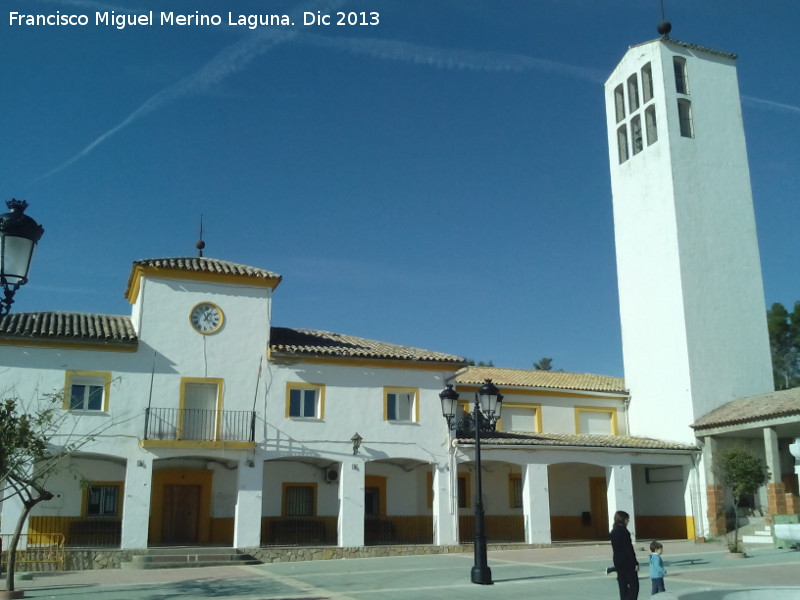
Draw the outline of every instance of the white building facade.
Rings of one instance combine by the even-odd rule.
[[[628,394],[621,379],[594,375],[470,367],[459,357],[338,334],[274,327],[270,324],[272,294],[281,277],[268,271],[207,258],[142,260],[134,263],[126,293],[132,305],[131,317],[66,313],[11,314],[0,320],[0,389],[31,406],[51,392],[63,393],[64,435],[94,435],[47,483],[55,498],[36,507],[25,531],[63,535],[68,546],[97,546],[139,549],[151,546],[216,544],[244,548],[301,544],[357,547],[381,544],[455,544],[472,541],[475,483],[473,441],[447,430],[438,395],[449,382],[461,393],[465,412],[480,382],[491,377],[506,397],[498,431],[484,440],[482,475],[489,541],[546,544],[559,539],[604,539],[615,509],[638,514],[637,527],[649,536],[691,538],[695,533],[696,509],[691,481],[695,446],[631,436],[628,427]],[[12,532],[21,509],[17,498],[2,502],[2,534]]]

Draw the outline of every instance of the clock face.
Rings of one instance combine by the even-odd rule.
[[[224,318],[223,314],[220,308],[212,303],[205,302],[197,305],[193,308],[190,314],[190,322],[194,329],[203,334],[209,334],[214,333],[219,330],[222,325]]]

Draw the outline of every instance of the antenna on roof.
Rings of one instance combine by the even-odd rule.
[[[660,0],[661,16],[661,22],[658,24],[657,29],[658,33],[662,35],[663,38],[669,38],[668,34],[670,33],[672,27],[670,22],[666,21],[665,15],[664,4],[664,0]]]
[[[205,243],[203,240],[203,235],[204,231],[203,224],[203,216],[201,213],[200,220],[200,227],[199,240],[196,244],[196,248],[198,249],[198,256],[203,258],[203,250],[205,247]]]

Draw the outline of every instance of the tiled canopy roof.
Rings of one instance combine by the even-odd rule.
[[[125,316],[59,312],[38,312],[36,313],[11,313],[0,318],[0,338],[24,340],[53,341],[98,342],[136,346],[137,338],[129,317]]]
[[[463,372],[458,374],[456,382],[460,384],[482,384],[487,378],[492,380],[496,385],[503,387],[525,387],[602,392],[625,394],[626,391],[623,378],[590,374],[553,371],[529,370],[471,366]]]
[[[140,270],[148,268],[161,269],[165,271],[182,272],[186,275],[207,273],[225,276],[251,278],[257,281],[270,282],[274,288],[281,280],[283,276],[267,270],[216,259],[204,257],[180,257],[178,258],[165,258],[145,259],[134,261],[127,287],[126,296],[129,294]]]
[[[133,266],[152,267],[188,271],[224,274],[269,279],[282,278],[279,274],[267,270],[207,257],[185,257],[183,258],[166,258],[144,259],[133,262]]]
[[[495,432],[481,435],[481,445],[518,447],[539,446],[576,447],[585,448],[606,448],[644,450],[668,450],[689,452],[700,450],[696,446],[642,437],[581,434]],[[474,438],[460,438],[456,441],[462,445],[474,444]]]
[[[706,414],[696,421],[692,426],[696,430],[700,430],[784,417],[797,416],[800,420],[800,387],[790,389],[734,400]]]
[[[351,336],[323,331],[274,327],[271,330],[271,351],[282,355],[337,357],[418,361],[450,363],[455,365],[464,364],[464,359],[457,356]]]

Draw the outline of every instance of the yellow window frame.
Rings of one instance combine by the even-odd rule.
[[[120,481],[91,481],[83,488],[82,495],[82,503],[81,514],[84,518],[88,518],[88,500],[89,488],[102,486],[117,487],[118,489],[118,495],[117,510],[115,515],[99,517],[93,516],[90,518],[120,518],[122,514],[122,507],[124,499],[124,482]]]
[[[285,418],[300,419],[306,419],[310,420],[315,419],[323,419],[325,414],[325,385],[319,383],[297,382],[287,382],[285,394]],[[306,390],[311,389],[316,390],[318,397],[318,414],[313,417],[292,417],[290,414],[290,398],[292,390]]]
[[[286,517],[291,515],[287,515],[287,492],[288,488],[308,488],[312,489],[312,507],[311,516],[317,516],[318,496],[318,487],[316,482],[282,482],[281,509],[281,515]]]
[[[178,425],[177,440],[183,440],[184,421],[183,423],[186,395],[186,388],[187,384],[198,383],[211,383],[216,384],[217,388],[216,411],[216,417],[214,437],[215,441],[219,441],[220,437],[223,406],[224,388],[224,378],[204,378],[182,377],[180,384],[180,398],[179,402],[180,414]]]
[[[67,371],[65,377],[64,397],[63,406],[63,410],[72,410],[84,412],[108,412],[110,391],[111,376],[111,372],[81,371]],[[89,380],[102,381],[103,391],[103,406],[101,410],[97,411],[86,409],[71,409],[71,390],[73,383],[81,384],[73,380],[84,380]]]
[[[383,417],[384,421],[395,423],[419,423],[420,401],[420,397],[419,388],[401,387],[384,387],[383,392]],[[414,403],[411,421],[404,421],[392,419],[389,419],[388,408],[388,396],[393,393],[396,394],[414,394]]]
[[[534,432],[538,433],[542,432],[542,417],[541,404],[519,403],[502,401],[501,415],[497,422],[497,431],[504,431],[503,426],[503,421],[502,417],[503,411],[507,408],[524,409],[528,409],[534,412],[534,419],[535,427]]]
[[[613,407],[600,407],[578,406],[574,406],[575,416],[575,430],[577,434],[583,433],[580,427],[580,420],[581,414],[586,412],[605,413],[610,415],[611,432],[610,435],[618,435],[618,426],[617,409]]]

